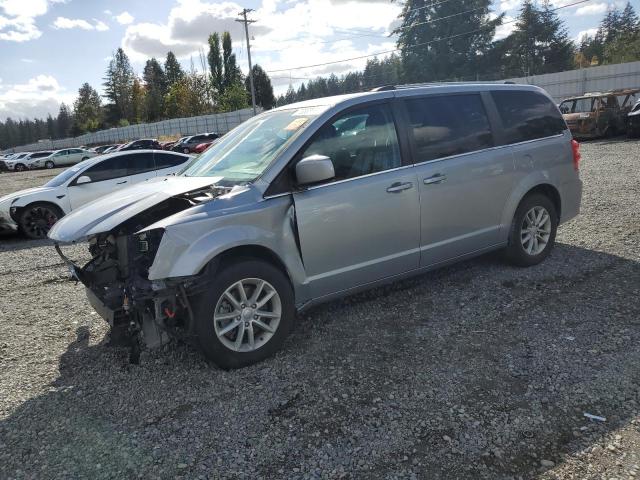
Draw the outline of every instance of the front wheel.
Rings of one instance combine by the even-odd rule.
[[[21,172],[26,170],[26,169],[25,165],[21,164],[17,164],[15,167],[15,171]]]
[[[531,266],[540,263],[548,256],[554,245],[558,223],[558,217],[556,209],[553,203],[547,196],[540,194],[532,194],[523,199],[517,209],[511,226],[506,254],[509,261],[518,266]]]
[[[184,148],[183,151],[183,153],[188,154],[190,153],[190,149],[188,148]]]
[[[226,369],[239,368],[256,363],[272,355],[280,348],[291,328],[295,313],[293,291],[286,276],[277,268],[269,263],[259,260],[246,259],[229,264],[216,272],[211,289],[195,300],[195,325],[200,345],[206,356],[220,367]]]
[[[54,167],[55,166],[53,161],[46,161],[45,164],[45,168],[49,169],[53,169]]]
[[[27,206],[23,208],[19,215],[18,222],[20,229],[28,238],[35,239],[41,239],[46,238],[51,227],[64,215],[61,209],[55,205],[43,202],[39,202]]]

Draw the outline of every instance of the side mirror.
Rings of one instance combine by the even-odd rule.
[[[329,180],[335,177],[335,173],[333,163],[329,157],[321,155],[311,155],[299,161],[296,166],[296,180],[299,185],[306,185]]]
[[[76,183],[77,185],[89,183],[91,182],[91,178],[89,176],[83,175],[79,177],[78,177],[76,181]]]

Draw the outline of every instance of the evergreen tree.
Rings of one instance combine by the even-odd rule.
[[[564,70],[572,68],[574,56],[573,45],[569,39],[563,23],[547,2],[541,9],[530,0],[526,0],[521,9],[514,32],[504,41],[506,51],[504,61],[507,76],[527,76]]]
[[[69,109],[63,102],[60,107],[56,122],[57,126],[56,138],[66,138],[68,137],[72,127],[73,119],[72,115]]]
[[[97,130],[101,123],[101,117],[102,113],[101,104],[101,100],[98,92],[87,83],[83,83],[78,92],[78,96],[74,104],[74,119],[72,131],[76,135]]]
[[[640,23],[637,15],[633,7],[628,1],[622,13],[620,21],[620,33],[623,35],[632,35],[637,33],[640,27]]]
[[[143,71],[143,78],[145,83],[146,91],[145,98],[146,114],[145,118],[149,121],[157,121],[163,116],[164,110],[164,96],[167,92],[167,78],[161,66],[154,57],[147,61]]]
[[[118,123],[122,119],[132,120],[132,88],[135,76],[127,56],[122,48],[118,48],[110,62],[104,79],[105,97],[111,102],[106,106],[110,123]]]
[[[256,104],[266,110],[273,108],[275,104],[275,99],[272,85],[270,79],[264,70],[257,64],[252,67],[254,82]],[[250,80],[248,76],[245,80],[245,88],[250,96]]]
[[[483,60],[491,48],[495,29],[502,21],[502,15],[494,19],[490,19],[490,10],[491,0],[462,0],[454,2],[445,2],[433,0],[406,0],[401,15],[401,26],[394,32],[399,34],[397,43],[401,53],[405,81],[420,82],[467,76],[482,71],[488,67]]]
[[[220,41],[218,33],[212,33],[208,39],[209,49],[207,58],[209,66],[212,84],[213,88],[219,95],[224,91],[223,77],[224,73],[222,56],[220,46]]]
[[[164,67],[167,81],[167,88],[173,84],[183,79],[185,75],[180,64],[175,56],[173,52],[169,51],[167,55]]]
[[[54,118],[49,113],[46,120],[47,136],[50,140],[56,137],[56,126]]]

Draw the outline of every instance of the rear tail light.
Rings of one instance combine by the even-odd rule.
[[[573,162],[574,168],[577,172],[579,170],[579,166],[581,158],[580,150],[580,146],[579,142],[572,138],[571,143],[573,158]]]

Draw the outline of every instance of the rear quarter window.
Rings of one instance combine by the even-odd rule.
[[[182,164],[186,162],[189,158],[185,156],[179,155],[173,155],[169,153],[157,153],[154,155],[155,161],[155,169],[162,169],[177,166]]]
[[[542,138],[562,133],[567,127],[558,109],[549,98],[542,94],[534,91],[493,91],[491,93],[501,119],[507,143],[515,143]]]

